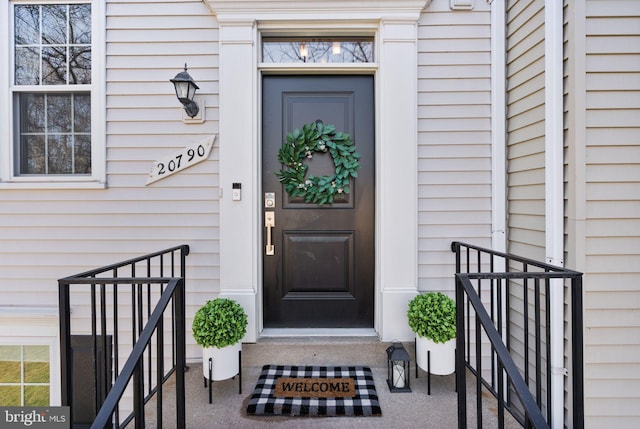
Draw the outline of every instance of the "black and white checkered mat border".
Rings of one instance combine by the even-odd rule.
[[[381,415],[381,411],[371,369],[363,366],[335,366],[329,367],[307,366],[266,365],[263,368],[247,407],[248,414],[259,415],[316,416],[368,416]],[[355,380],[356,395],[351,398],[312,398],[274,397],[276,382],[279,377],[306,378],[345,378],[349,377]]]

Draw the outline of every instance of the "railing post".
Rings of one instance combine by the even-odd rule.
[[[70,341],[71,333],[70,320],[70,285],[62,280],[58,280],[59,304],[59,317],[60,339],[61,378],[61,405],[72,407],[72,398],[72,360]]]
[[[455,254],[455,273],[459,273],[461,269],[460,250],[460,243],[454,241],[451,245],[451,249]]]
[[[176,381],[176,427],[179,429],[184,429],[186,421],[185,402],[185,367],[186,363],[185,326],[185,301],[184,296],[185,290],[183,277],[178,282],[174,297],[176,305]]]
[[[163,387],[164,365],[164,317],[161,317],[158,321],[156,329],[156,352],[157,356],[156,371],[156,383],[157,387],[156,396],[156,414],[157,418],[156,429],[162,429],[163,425]],[[151,347],[149,347],[150,351]]]
[[[144,376],[142,366],[142,357],[140,360],[136,363],[134,372],[133,373],[133,409],[135,424],[135,429],[145,429],[144,400]]]
[[[583,289],[581,276],[572,277],[571,292],[571,302],[572,320],[571,324],[572,336],[572,367],[573,389],[573,427],[576,429],[584,429],[584,388],[583,355]]]
[[[456,299],[456,349],[455,353],[456,357],[455,365],[457,398],[458,406],[458,429],[466,429],[467,425],[466,416],[466,377],[465,354],[465,340],[464,317],[464,292],[458,275],[456,275],[456,285],[455,289]]]

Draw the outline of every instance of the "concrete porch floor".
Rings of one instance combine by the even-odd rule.
[[[427,373],[420,371],[419,378],[415,378],[413,343],[404,343],[411,356],[411,393],[390,393],[386,382],[387,372],[385,351],[389,344],[381,342],[376,337],[307,337],[303,338],[274,338],[260,339],[256,344],[244,344],[242,356],[242,394],[238,394],[238,379],[232,379],[213,383],[213,404],[208,404],[208,388],[204,388],[201,363],[188,363],[190,368],[186,375],[186,427],[191,429],[214,428],[254,429],[259,428],[356,428],[360,429],[373,428],[433,428],[444,429],[457,427],[457,397],[455,391],[455,376],[431,376],[431,395],[427,395]],[[383,416],[367,417],[267,417],[246,415],[246,405],[264,364],[315,365],[358,365],[369,366],[372,370]],[[171,380],[164,389],[164,409],[163,428],[175,427],[174,396]],[[483,415],[483,427],[496,428],[495,403],[489,395],[483,395],[487,407]],[[468,377],[468,422],[475,427],[475,395]],[[145,407],[148,416],[146,428],[155,428],[155,404],[152,399]]]

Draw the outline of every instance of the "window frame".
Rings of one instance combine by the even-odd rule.
[[[0,7],[0,29],[6,29],[7,43],[0,43],[0,62],[8,65],[0,69],[0,86],[9,90],[0,92],[0,188],[25,188],[30,189],[65,188],[95,188],[102,189],[106,187],[106,172],[105,75],[105,2],[101,0],[9,0],[4,7]],[[34,4],[82,4],[87,3],[91,5],[92,56],[91,71],[91,84],[73,85],[15,85],[14,6]],[[91,97],[91,175],[62,174],[20,175],[16,168],[19,162],[15,135],[19,132],[14,100],[15,94],[23,92],[48,93],[60,92],[65,93],[88,92]]]
[[[17,347],[20,351],[20,380],[16,382],[12,382],[0,381],[0,387],[20,387],[20,404],[16,406],[25,406],[25,391],[28,387],[36,387],[45,386],[49,389],[48,402],[47,404],[40,404],[36,405],[30,404],[26,406],[51,406],[51,370],[53,351],[50,344],[38,341],[30,343],[10,344],[0,343],[0,347]],[[49,366],[48,376],[49,378],[47,382],[30,382],[25,380],[26,371],[25,348],[31,346],[44,347],[48,347],[48,359],[47,363]],[[0,405],[1,406],[9,406],[7,405]]]
[[[49,307],[10,307],[2,306],[0,310],[0,330],[5,333],[0,339],[0,344],[10,346],[25,346],[38,345],[49,346],[50,371],[49,378],[49,392],[50,406],[57,406],[61,405],[60,345],[58,327],[58,319],[57,308]]]

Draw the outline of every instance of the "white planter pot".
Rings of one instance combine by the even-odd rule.
[[[224,380],[233,377],[239,373],[239,353],[242,347],[242,342],[237,343],[220,349],[215,347],[203,348],[203,375],[207,380],[209,377],[209,358],[212,358],[212,380],[215,381]]]
[[[425,371],[429,371],[428,358],[428,353],[430,350],[430,370],[431,374],[440,375],[448,375],[455,372],[455,349],[456,343],[455,338],[443,343],[436,343],[431,340],[420,336],[416,336],[416,360],[419,367]]]

